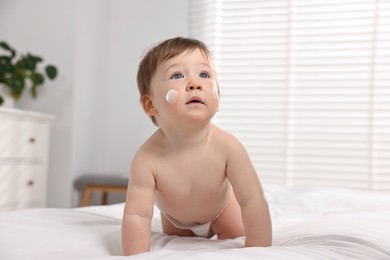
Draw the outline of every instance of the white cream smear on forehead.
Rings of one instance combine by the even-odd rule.
[[[177,91],[171,89],[171,90],[168,91],[165,98],[166,98],[166,101],[171,104],[175,103],[177,101],[178,93]]]

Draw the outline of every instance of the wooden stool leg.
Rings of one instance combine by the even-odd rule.
[[[107,191],[103,191],[102,196],[102,205],[107,205],[108,203],[108,192]]]
[[[84,193],[82,205],[84,207],[88,206],[90,202],[91,195],[92,189],[90,187],[86,187]]]

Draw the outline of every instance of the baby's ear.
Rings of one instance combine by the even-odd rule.
[[[141,99],[141,104],[145,113],[150,116],[154,116],[157,115],[157,111],[152,102],[151,98],[147,95],[143,95]]]

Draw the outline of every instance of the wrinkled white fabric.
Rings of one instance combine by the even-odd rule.
[[[301,259],[390,259],[390,194],[336,189],[322,189],[290,188],[266,185],[266,192],[270,207],[273,224],[273,246],[266,248],[241,248],[244,242],[244,238],[221,240],[201,238],[168,236],[161,233],[160,215],[157,206],[152,223],[152,251],[134,256],[130,259],[208,259],[212,260],[219,259]],[[123,204],[70,209],[31,209],[0,214],[0,259],[37,259],[41,260],[64,259],[100,259],[104,260],[119,259],[129,259],[121,255],[121,220],[123,212]]]

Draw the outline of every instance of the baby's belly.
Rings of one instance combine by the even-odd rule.
[[[229,184],[217,193],[213,192],[195,192],[191,194],[171,194],[167,196],[156,190],[155,203],[163,213],[175,219],[179,222],[185,225],[201,224],[206,223],[213,219],[221,213],[232,195],[233,194]]]

